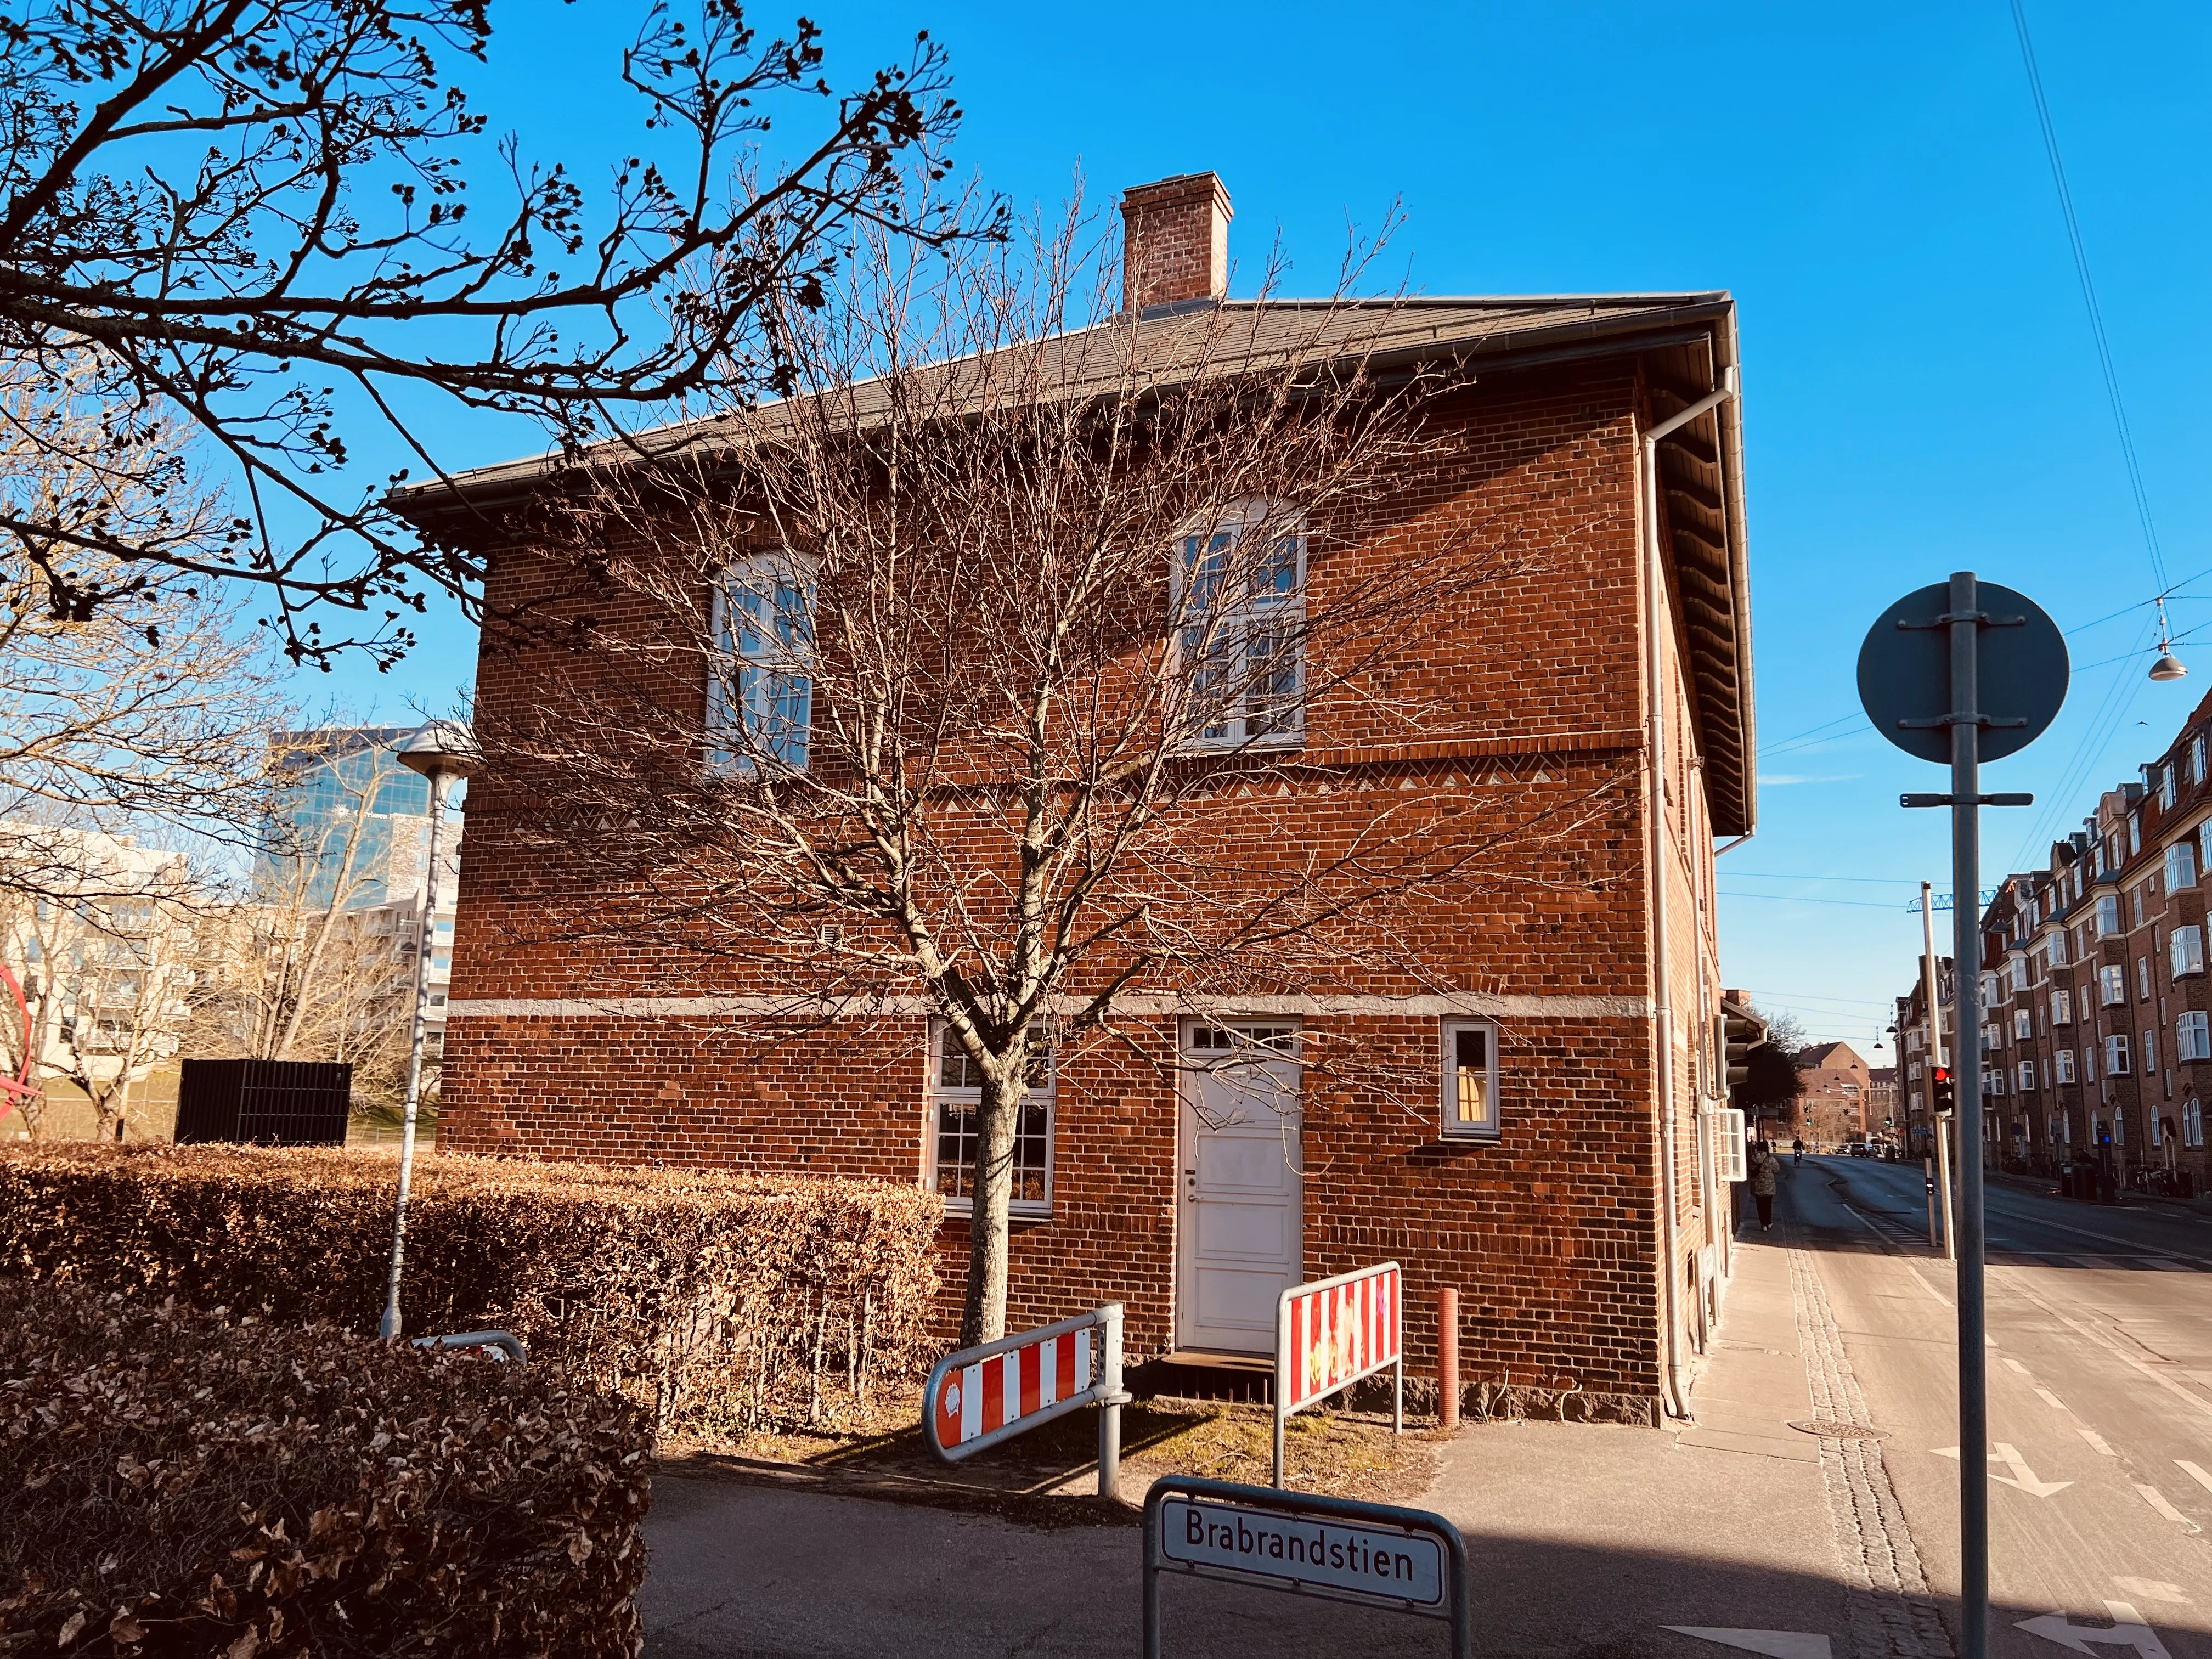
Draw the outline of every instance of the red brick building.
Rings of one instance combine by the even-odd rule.
[[[1426,676],[1450,696],[1451,727],[1414,745],[1374,742],[1352,704],[1316,704],[1297,737],[1310,783],[1223,805],[1222,833],[1249,847],[1294,849],[1343,832],[1387,792],[1430,805],[1439,833],[1486,799],[1603,804],[1528,866],[1407,927],[1403,969],[1331,979],[1202,1014],[1168,987],[1127,1002],[1146,1052],[1088,1051],[1058,1066],[1025,1115],[1013,1231],[1010,1328],[1121,1299],[1134,1356],[1250,1356],[1270,1351],[1279,1287],[1393,1256],[1409,1272],[1407,1342],[1417,1371],[1431,1364],[1435,1290],[1461,1289],[1464,1375],[1514,1407],[1655,1421],[1669,1376],[1717,1314],[1731,1216],[1713,1139],[1727,1091],[1714,1036],[1721,999],[1713,889],[1714,843],[1753,828],[1755,771],[1740,416],[1731,398],[1646,443],[1655,427],[1734,384],[1737,362],[1733,301],[1708,294],[1420,301],[1389,311],[1399,360],[1455,377],[1438,414],[1468,436],[1456,474],[1424,479],[1348,557],[1414,557],[1426,526],[1480,520],[1501,537],[1551,532],[1571,497],[1577,529],[1559,555],[1452,612],[1444,635],[1376,673]],[[958,1127],[973,1097],[921,1012],[844,1036],[833,1028],[750,1055],[741,1036],[754,983],[706,962],[678,997],[641,960],[532,940],[532,910],[549,896],[599,895],[599,871],[514,850],[532,801],[494,769],[472,781],[444,1083],[442,1148],[610,1159],[672,1158],[938,1184],[952,1199],[944,1246],[955,1288],[967,1264]],[[1131,308],[1107,326],[1165,331],[1193,307],[1237,307],[1226,295],[1228,196],[1210,173],[1148,185],[1125,197]],[[1207,1051],[1231,1045],[1254,1055],[1283,1114],[1258,1132],[1206,1101]],[[1301,1061],[1342,1040],[1395,1073],[1428,1079],[1419,1112]],[[526,648],[483,657],[477,689],[480,722],[528,698],[546,658]],[[526,540],[488,546],[493,608],[541,591],[541,556]],[[539,470],[523,463],[462,477],[470,509],[526,498]],[[482,535],[449,495],[416,491],[407,509],[437,536]]]
[[[1800,1103],[1802,1138],[1811,1150],[1834,1151],[1868,1135],[1872,1079],[1868,1064],[1846,1043],[1836,1042],[1813,1046],[1797,1054],[1796,1066],[1805,1087]]]

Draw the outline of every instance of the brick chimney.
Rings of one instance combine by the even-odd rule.
[[[1155,307],[1223,300],[1227,288],[1227,228],[1233,212],[1225,187],[1211,171],[1174,177],[1125,191],[1121,206],[1125,226],[1124,310],[1139,315]]]

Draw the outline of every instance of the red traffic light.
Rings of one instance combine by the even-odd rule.
[[[1950,1070],[1947,1067],[1939,1066],[1933,1068],[1932,1073],[1933,1080],[1939,1085],[1950,1081]]]

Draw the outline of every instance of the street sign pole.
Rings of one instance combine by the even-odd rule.
[[[1954,891],[1962,900],[1954,905],[1954,1039],[1952,1054],[1959,1145],[1956,1256],[1960,1445],[1976,1452],[1961,1457],[1962,1629],[1966,1654],[1978,1659],[1987,1652],[1988,1590],[1988,1504],[1986,1395],[1980,1044],[1978,1036],[1980,917],[1977,908],[1962,901],[1979,890],[1979,635],[1989,620],[1979,610],[1975,575],[1963,571],[1950,577],[1949,607]]]
[[[1904,794],[1904,807],[1952,807],[1954,902],[1954,1036],[1950,1068],[1957,1134],[1957,1200],[1945,1231],[1955,1242],[1961,1521],[1961,1659],[1987,1659],[1989,1530],[1979,988],[1981,960],[1980,908],[1965,901],[1979,891],[1978,807],[2032,805],[2031,795],[1980,793],[1979,764],[2016,752],[2047,728],[2064,700],[2069,671],[2063,640],[2048,615],[2023,595],[1959,571],[1947,583],[1908,593],[1877,618],[1861,649],[1857,676],[1863,703],[1876,729],[1906,752],[1952,769],[1948,794]],[[1931,989],[1928,1012],[1930,1034],[1940,1030],[1940,1012]],[[1937,1119],[1938,1160],[1948,1141]]]

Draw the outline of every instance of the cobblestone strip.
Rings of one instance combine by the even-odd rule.
[[[1846,1648],[1838,1659],[1955,1659],[1954,1645],[1942,1623],[1887,1468],[1880,1441],[1821,1439],[1820,1462],[1838,1550],[1848,1577]],[[1816,1418],[1867,1423],[1867,1409],[1812,1253],[1793,1239],[1788,1242],[1797,1327]]]

